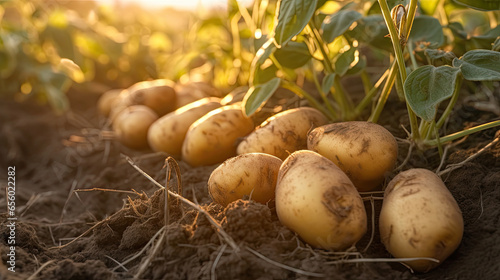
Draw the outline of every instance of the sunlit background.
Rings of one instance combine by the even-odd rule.
[[[129,4],[132,3],[140,5],[146,8],[152,8],[171,7],[179,9],[190,10],[203,9],[201,8],[210,9],[212,8],[217,9],[226,9],[228,0],[99,0],[96,2],[100,2],[104,4],[119,5]],[[240,0],[239,2],[248,5],[254,1],[248,0]]]

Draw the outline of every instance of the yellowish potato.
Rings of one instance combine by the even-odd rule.
[[[249,153],[230,158],[224,162],[212,172],[208,182],[208,190],[213,201],[225,207],[230,203],[249,195],[252,200],[264,204],[274,200],[275,196],[275,191],[278,173],[283,160],[274,156],[261,153]]]
[[[166,79],[158,79],[156,80],[139,82],[128,88],[126,93],[124,94],[121,102],[127,107],[133,105],[143,105],[147,106],[157,113],[159,117],[173,111],[177,108],[177,95],[174,89],[175,83]]]
[[[147,136],[147,132],[150,125],[158,119],[158,115],[153,110],[146,106],[142,105],[133,105],[118,113],[113,123],[113,130],[118,140],[124,145],[130,148],[137,149],[144,149],[148,147]]]
[[[456,250],[462,239],[464,229],[463,216],[457,203],[441,179],[434,172],[424,169],[410,169],[399,174],[391,180],[384,194],[384,198],[379,220],[379,227],[382,242],[390,253],[397,258],[413,258],[424,257],[437,259],[441,263]],[[429,259],[404,262],[416,271],[427,272],[440,264]]]
[[[177,94],[177,108],[180,108],[188,104],[207,97],[218,97],[220,94],[218,90],[209,84],[204,82],[191,82],[187,83],[182,83],[176,84],[174,88]]]
[[[160,118],[151,125],[148,131],[148,142],[151,148],[155,151],[168,153],[174,156],[181,156],[182,146],[187,132],[190,126],[197,120],[209,112],[218,108],[221,107],[220,100],[221,99],[213,97],[211,98],[204,98],[184,106]]]
[[[124,89],[112,89],[102,94],[98,101],[97,105],[98,109],[99,112],[102,116],[107,117],[109,116],[112,109],[113,103],[118,99],[120,94],[123,90]]]
[[[324,125],[316,128],[309,133],[307,147],[311,150],[317,152],[331,160],[346,173],[359,191],[368,191],[373,190],[380,186],[384,180],[386,175],[392,171],[397,161],[398,149],[397,143],[393,135],[383,127],[377,124],[361,121],[352,121]]]
[[[258,127],[239,144],[236,153],[241,154],[255,152],[267,153],[276,156],[282,160],[286,159],[289,154],[295,151],[307,148],[307,132],[318,126],[326,124],[328,120],[319,110],[309,107],[302,107],[300,108],[290,109],[279,113],[269,118]]]
[[[244,115],[241,107],[241,103],[225,106],[214,110],[205,115],[192,124],[188,130],[182,148],[182,159],[192,166],[196,166],[209,165],[223,162],[227,159],[236,155],[236,147],[239,139],[249,134],[254,129],[254,124],[252,120]]]
[[[307,150],[301,150],[293,153],[284,161],[280,169],[276,189],[276,210],[281,223],[297,233],[303,240],[313,246],[330,250],[344,250],[354,245],[367,231],[367,217],[362,198],[346,174],[331,161],[317,153]]]

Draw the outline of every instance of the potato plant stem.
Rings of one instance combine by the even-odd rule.
[[[459,93],[462,83],[463,80],[461,75],[459,75],[457,79],[452,97],[447,107],[436,124],[436,128],[439,130],[443,125],[452,111],[458,99]]]
[[[391,13],[387,4],[386,0],[378,0],[385,22],[389,30],[391,40],[395,54],[397,63],[399,70],[401,80],[403,85],[407,77],[406,68],[399,36],[391,16]],[[415,114],[406,101],[407,110],[410,122],[411,130],[411,136],[414,141],[420,139],[419,132],[417,126],[418,125],[417,118]],[[411,27],[413,23],[413,18],[415,14],[417,0],[411,0],[409,12],[407,20],[407,27]],[[406,37],[410,33],[411,29],[406,29]]]
[[[383,82],[387,79],[388,75],[389,75],[390,69],[387,69],[375,84],[367,93],[363,99],[359,102],[355,109],[355,113],[356,115],[360,115],[363,110],[370,104],[378,91]],[[391,68],[396,66],[392,65],[391,64]]]
[[[498,126],[500,126],[500,120],[496,120],[491,122],[473,127],[462,131],[445,136],[438,139],[427,140],[422,143],[425,146],[429,146],[434,147],[440,144],[442,144],[453,141],[455,140],[466,136],[480,131]]]
[[[305,98],[310,104],[312,106],[320,111],[331,120],[336,120],[336,117],[330,111],[325,108],[315,99],[308,93],[294,83],[284,80],[283,79],[281,83],[281,87],[282,87],[289,90],[293,92],[298,96],[302,98]]]
[[[313,63],[309,63],[309,66],[312,73],[314,83],[321,97],[327,108],[335,118],[336,120],[338,117],[338,116],[335,110],[332,105],[330,100],[328,99],[327,95],[323,90],[318,80],[317,73],[315,72]]]
[[[368,120],[370,122],[377,123],[379,117],[385,105],[387,99],[393,87],[397,73],[397,63],[394,61],[392,65],[389,70],[389,75],[384,86],[381,94],[378,100],[375,108],[372,112]]]

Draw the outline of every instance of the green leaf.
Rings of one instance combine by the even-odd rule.
[[[357,55],[359,56],[359,60],[355,65],[350,67],[345,74],[346,75],[355,75],[361,72],[366,67],[367,63],[367,61],[366,56],[362,55],[361,56]]]
[[[418,68],[409,74],[404,84],[405,97],[412,110],[414,111],[416,115],[426,121],[430,122],[435,119],[438,105],[443,101],[451,97],[454,91],[456,83],[460,73],[460,69],[448,66],[443,66],[437,67],[430,65],[426,65]]]
[[[359,12],[351,10],[341,10],[331,15],[326,17],[321,27],[323,39],[328,43],[332,42],[340,35],[344,34],[355,21],[359,20],[362,16]]]
[[[243,103],[244,112],[246,116],[251,116],[261,108],[274,93],[278,88],[281,83],[281,79],[276,77],[267,82],[250,88],[244,98]]]
[[[464,54],[464,56],[459,59],[453,59],[453,67],[459,67],[465,79],[473,81],[496,81],[500,80],[500,52],[493,51],[489,50],[472,50]]]
[[[310,54],[308,46],[303,42],[297,42],[291,41],[286,45],[281,48],[276,50],[274,54],[275,57],[282,66],[288,68],[295,69],[301,67],[307,63],[313,56]]]
[[[427,57],[431,60],[431,62],[438,60],[442,60],[446,62],[451,63],[456,57],[456,55],[452,52],[445,51],[436,49],[426,49],[424,52]]]
[[[432,16],[434,14],[437,7],[440,1],[441,0],[420,0],[420,7],[424,14]]]
[[[276,45],[274,44],[274,40],[275,39],[271,38],[266,42],[265,42],[262,46],[257,52],[252,62],[250,76],[250,82],[254,84],[259,84],[258,77],[258,72],[263,70],[262,66],[270,56],[276,49]]]
[[[391,41],[389,37],[386,37],[389,33],[382,15],[377,14],[375,15],[366,16],[359,20],[357,26],[353,29],[345,32],[351,37],[356,38],[362,42],[369,44],[374,47],[380,49],[390,52],[392,52],[393,49]]]
[[[277,11],[277,22],[274,31],[274,37],[279,47],[285,44],[302,31],[311,19],[315,11],[317,3],[317,0],[282,0],[278,2]]]
[[[357,49],[353,47],[350,48],[350,49],[344,52],[339,55],[338,56],[335,62],[335,71],[339,76],[343,76],[348,70],[351,66],[351,65],[355,60],[355,54]]]
[[[327,75],[323,78],[322,85],[322,89],[324,93],[329,93],[334,83],[336,73],[332,73]]]
[[[454,0],[455,2],[469,7],[474,9],[481,10],[485,11],[500,10],[500,0],[484,0],[480,1],[476,0]]]
[[[415,18],[409,38],[415,43],[424,41],[430,43],[430,47],[435,48],[439,47],[444,43],[444,39],[443,28],[440,23],[438,19],[430,16],[419,16]]]

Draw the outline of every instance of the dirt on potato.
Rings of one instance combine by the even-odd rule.
[[[400,263],[383,261],[373,262],[367,261],[391,257],[380,241],[377,222],[382,200],[364,201],[368,216],[368,231],[356,247],[342,253],[315,249],[302,242],[298,236],[280,224],[273,207],[246,200],[235,201],[224,208],[213,203],[208,195],[207,182],[211,173],[218,165],[193,168],[178,159],[182,181],[182,196],[197,206],[193,207],[170,196],[168,200],[168,219],[165,215],[165,193],[131,165],[125,155],[161,185],[166,185],[165,154],[131,150],[102,135],[104,123],[96,111],[97,98],[82,99],[79,92],[71,92],[72,111],[59,115],[38,104],[19,104],[5,99],[0,102],[0,184],[3,190],[7,185],[7,168],[15,165],[16,191],[15,272],[8,271],[8,260],[10,227],[7,213],[1,210],[0,245],[0,279],[134,279],[266,279],[500,279],[500,144],[496,145],[468,163],[441,176],[463,211],[465,226],[464,236],[460,246],[443,264],[428,273],[413,273]],[[493,140],[496,130],[490,129],[470,136],[463,142],[449,149],[442,170],[450,164],[460,163]],[[381,124],[399,138],[407,137],[400,125],[408,126],[405,105],[390,99],[381,118]],[[451,132],[494,118],[493,114],[460,105],[447,126]],[[436,170],[441,162],[436,148],[424,152],[414,151],[404,169],[419,167]],[[405,159],[409,145],[399,142],[398,166]],[[0,208],[5,210],[7,201],[3,191],[0,197]],[[178,186],[174,177],[169,183],[171,191],[177,191]],[[373,215],[375,224],[370,223]]]

